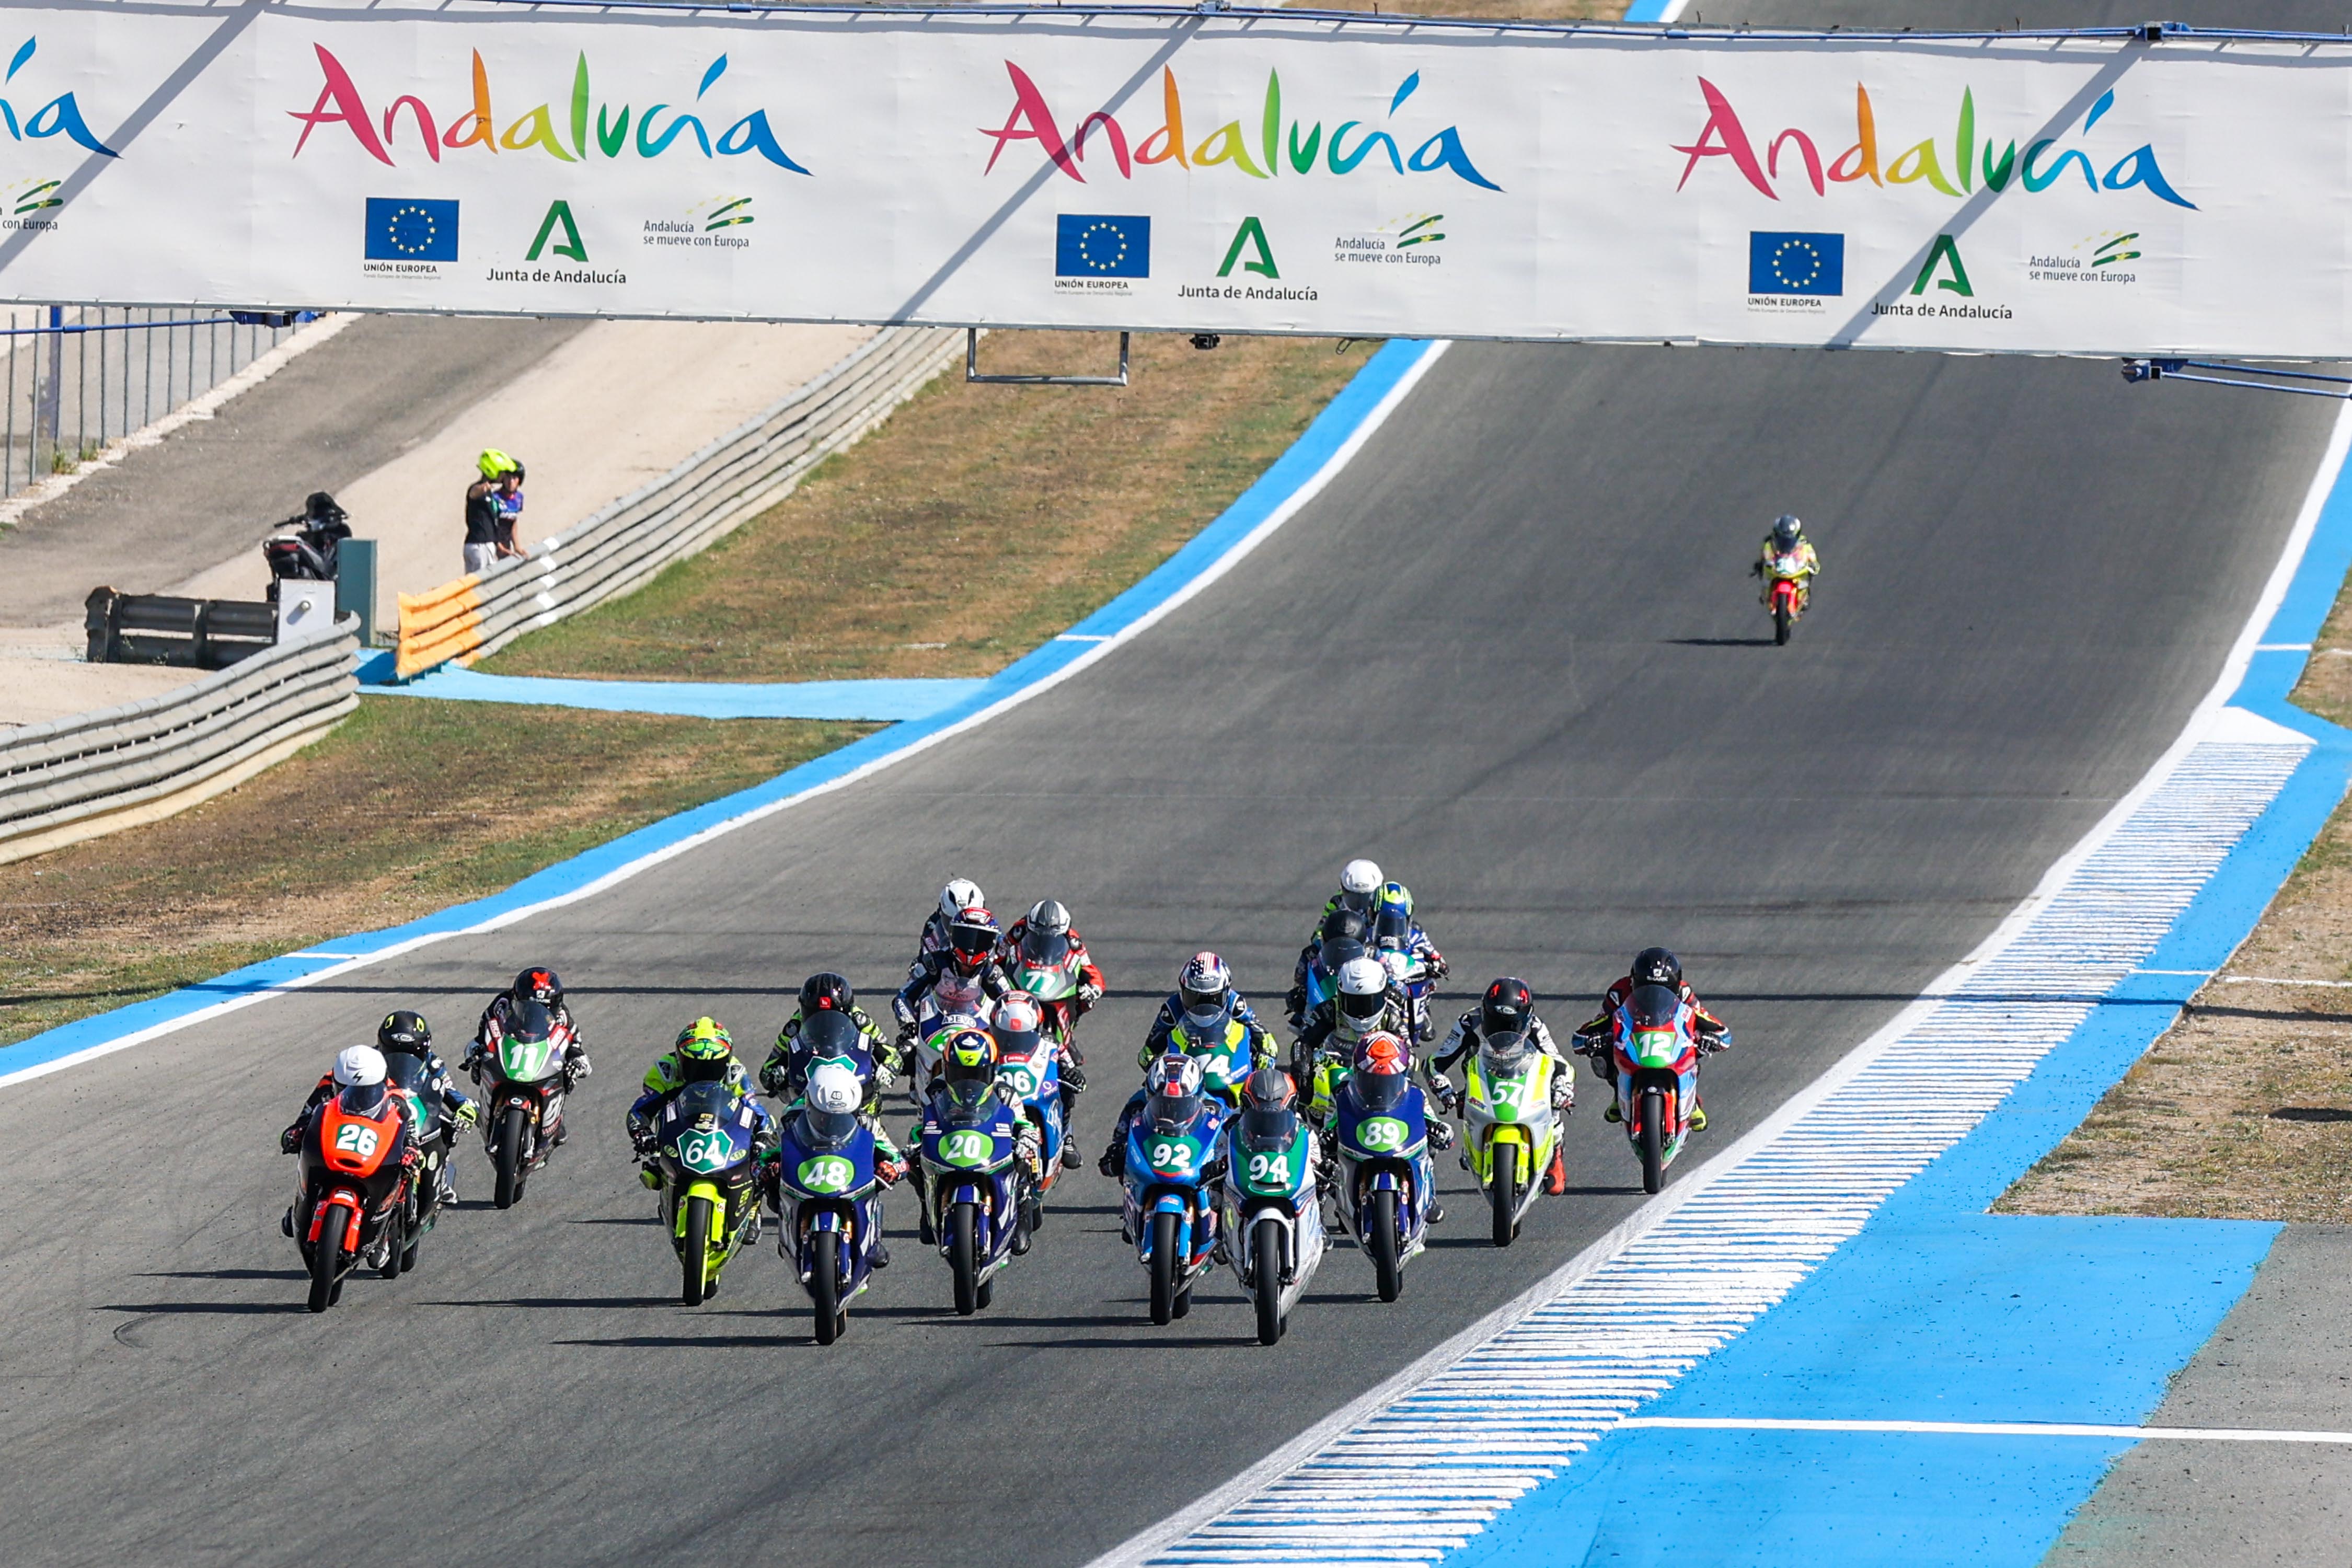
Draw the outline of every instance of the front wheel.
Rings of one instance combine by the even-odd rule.
[[[1276,1218],[1262,1218],[1253,1229],[1252,1254],[1257,1337],[1262,1345],[1274,1345],[1281,1338],[1284,1326],[1280,1305],[1284,1247],[1282,1225]]]
[[[812,1272],[809,1287],[814,1320],[814,1339],[821,1345],[829,1345],[838,1340],[845,1315],[841,1309],[839,1272],[840,1246],[833,1232],[819,1232],[813,1246]]]
[[[1171,1322],[1174,1314],[1178,1266],[1178,1215],[1165,1212],[1153,1215],[1151,1222],[1150,1294],[1150,1315],[1153,1324],[1162,1326]]]
[[[707,1295],[709,1247],[714,1217],[712,1203],[704,1195],[688,1197],[681,1257],[681,1300],[688,1307],[700,1306]]]
[[[502,1210],[511,1207],[520,1195],[521,1173],[525,1162],[524,1144],[529,1133],[528,1111],[520,1103],[510,1101],[502,1113],[496,1163],[495,1206]]]
[[[1664,1118],[1663,1090],[1654,1089],[1643,1091],[1639,1101],[1639,1148],[1644,1194],[1654,1194],[1662,1189],[1664,1169],[1663,1124]]]
[[[1788,642],[1793,619],[1791,600],[1787,595],[1776,595],[1773,605],[1774,638],[1776,646],[1783,646]]]
[[[1492,1237],[1495,1247],[1507,1247],[1516,1238],[1519,1184],[1518,1178],[1521,1146],[1515,1142],[1498,1142],[1489,1146],[1490,1174],[1489,1191],[1492,1207]]]
[[[980,1310],[975,1205],[968,1202],[957,1204],[950,1221],[949,1258],[953,1277],[955,1311],[960,1315],[969,1316]]]
[[[341,1242],[343,1232],[338,1211],[331,1210],[311,1249],[311,1275],[308,1306],[312,1313],[324,1312],[340,1294],[336,1288],[341,1270]]]
[[[1402,1286],[1402,1252],[1397,1193],[1387,1188],[1372,1193],[1366,1223],[1366,1241],[1374,1264],[1379,1299],[1384,1302],[1393,1302],[1400,1297]]]

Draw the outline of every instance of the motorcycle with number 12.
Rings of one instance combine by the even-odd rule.
[[[1642,1167],[1643,1192],[1655,1194],[1663,1186],[1666,1171],[1684,1145],[1696,1105],[1699,1052],[1694,1007],[1673,987],[1654,984],[1636,987],[1612,1016],[1611,1047],[1616,1093],[1623,1124]]]

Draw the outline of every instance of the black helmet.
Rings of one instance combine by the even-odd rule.
[[[389,1014],[379,1026],[376,1038],[378,1049],[388,1055],[398,1054],[422,1058],[428,1050],[433,1037],[429,1026],[422,1016],[412,1010],[401,1009]]]
[[[1343,906],[1333,910],[1324,921],[1318,932],[1318,942],[1328,942],[1337,940],[1351,940],[1361,943],[1367,941],[1371,933],[1371,919],[1368,913]]]
[[[1641,951],[1633,961],[1631,977],[1634,986],[1661,985],[1678,990],[1682,984],[1683,970],[1680,962],[1670,950],[1654,946]]]
[[[1776,520],[1772,529],[1772,536],[1777,546],[1784,551],[1793,548],[1801,538],[1802,523],[1795,515],[1784,513]]]
[[[1486,990],[1481,1004],[1481,1021],[1484,1033],[1489,1037],[1527,1032],[1532,1016],[1534,1000],[1529,987],[1515,977],[1505,977],[1495,980]]]
[[[847,1012],[854,1006],[855,995],[852,986],[845,977],[835,972],[821,972],[811,975],[805,980],[799,993],[800,1008],[804,1019],[820,1012]]]
[[[542,966],[532,966],[518,973],[510,994],[518,1003],[527,1000],[536,1001],[551,1007],[562,1000],[564,989],[560,978],[551,969]]]

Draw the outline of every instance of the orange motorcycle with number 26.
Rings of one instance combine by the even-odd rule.
[[[339,1300],[344,1277],[363,1263],[394,1279],[401,1272],[407,1237],[402,1234],[406,1184],[413,1178],[415,1161],[404,1103],[381,1083],[340,1088],[311,1117],[301,1145],[301,1183],[293,1225],[310,1275],[309,1310],[321,1313]]]

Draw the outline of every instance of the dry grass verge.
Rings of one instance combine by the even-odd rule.
[[[1286,448],[1377,345],[1318,340],[1227,337],[1215,351],[1194,351],[1183,338],[1157,333],[1135,339],[1131,385],[1117,389],[966,384],[958,370],[934,383],[860,445],[820,466],[792,497],[704,553],[675,565],[640,593],[523,638],[480,667],[495,673],[755,681],[986,675],[1065,629],[1156,566],[1219,512]],[[981,344],[984,373],[1105,374],[1114,341],[1105,333],[995,333]]]
[[[1998,1212],[2253,1218],[2336,1224],[2352,1223],[2352,987],[2274,982],[2352,982],[2352,806],[2340,806],[2242,950],[2075,1131],[2001,1198]],[[2300,706],[2336,723],[2352,726],[2352,592],[2340,597],[2294,698]]]

